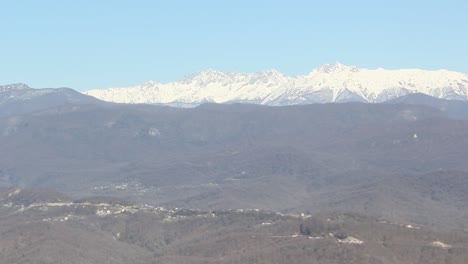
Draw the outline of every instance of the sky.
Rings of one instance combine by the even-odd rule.
[[[57,87],[70,87],[81,91],[98,88],[120,87],[138,84],[150,80],[161,82],[176,81],[192,73],[207,69],[242,72],[254,72],[269,69],[276,69],[288,75],[306,74],[322,64],[335,62],[367,68],[397,68],[446,69],[468,73],[468,0],[424,1],[415,0],[371,1],[354,1],[240,0],[211,1],[149,0],[40,0],[0,0],[0,84],[25,83],[34,88]]]

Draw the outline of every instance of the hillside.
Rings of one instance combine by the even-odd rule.
[[[0,119],[0,185],[7,186],[52,188],[78,198],[88,196],[115,196],[163,206],[208,209],[246,208],[271,210],[348,211],[364,213],[393,220],[467,228],[467,200],[462,190],[466,189],[468,145],[468,121],[448,118],[445,113],[431,107],[402,104],[366,104],[355,103],[276,107],[245,105],[224,105],[208,104],[191,109],[144,105],[82,106],[65,106],[30,114]],[[441,176],[447,180],[447,186],[442,184]]]
[[[393,104],[401,104],[422,105],[429,106],[440,110],[446,113],[449,117],[459,119],[468,119],[468,102],[460,100],[449,100],[437,98],[423,94],[417,93],[413,94],[410,94],[393,99],[384,103]]]
[[[31,88],[25,84],[13,84],[9,85],[0,85],[0,117],[9,116],[33,112],[55,107],[74,104],[78,105],[85,104],[102,104],[105,103],[93,97],[82,94],[70,88],[53,88],[35,89]]]
[[[106,202],[90,200],[82,201],[71,201],[51,196],[44,200],[37,200],[33,203],[23,204],[15,196],[30,196],[31,190],[8,189],[3,191],[0,202],[0,262],[5,263],[113,263],[236,263],[329,263],[391,264],[410,263],[421,264],[442,263],[463,264],[468,256],[468,234],[462,230],[436,230],[429,227],[384,221],[355,214],[310,215],[302,213],[285,214],[260,210],[221,210],[211,211],[174,209],[132,204],[124,205],[110,201]]]

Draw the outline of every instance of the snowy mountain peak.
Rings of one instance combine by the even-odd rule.
[[[230,78],[229,74],[224,72],[218,71],[213,69],[209,69],[207,70],[201,71],[191,75],[187,76],[183,79],[184,82],[189,83],[196,82],[201,83],[205,83],[221,82],[225,80]]]
[[[314,70],[318,72],[331,74],[341,72],[355,72],[359,71],[359,68],[354,66],[348,66],[343,64],[339,62],[335,62],[337,63],[326,64]]]
[[[285,76],[285,75],[278,71],[274,69],[268,69],[270,70],[266,70],[258,72],[254,75],[261,76],[268,78],[284,78]]]
[[[158,85],[159,84],[155,81],[152,80],[148,81],[142,84],[144,85],[141,86],[149,87],[153,87]]]
[[[0,85],[0,92],[12,91],[13,90],[19,90],[32,89],[29,86],[23,83],[15,83],[17,84]]]
[[[206,102],[226,103],[239,102],[255,103],[270,105],[282,105],[354,101],[375,103],[389,100],[412,93],[423,93],[434,97],[447,99],[468,100],[468,74],[444,70],[431,71],[415,69],[387,70],[382,68],[374,69],[360,68],[337,63],[323,65],[306,75],[292,76],[287,76],[276,70],[268,70],[252,73],[223,72],[211,69],[199,72],[189,76],[180,81],[161,84],[153,81],[140,85],[124,88],[115,88],[100,90],[92,90],[84,93],[106,101],[125,103],[149,103],[166,104],[178,106],[191,106]]]

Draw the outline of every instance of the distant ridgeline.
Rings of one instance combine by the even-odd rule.
[[[406,95],[416,93],[420,93],[443,99],[458,100],[468,100],[468,74],[444,70],[430,71],[416,69],[386,70],[381,68],[373,70],[335,63],[325,65],[313,70],[308,75],[287,76],[275,70],[270,70],[254,73],[221,72],[214,70],[207,70],[188,76],[180,81],[165,83],[150,81],[143,84],[130,87],[92,90],[84,93],[98,98],[105,101],[123,103],[137,103],[166,104],[174,106],[193,106],[208,102],[221,103],[251,103],[269,105],[288,105],[337,102],[363,102],[380,103]]]

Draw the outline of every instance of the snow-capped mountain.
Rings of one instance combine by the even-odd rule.
[[[125,103],[145,103],[166,104],[182,106],[196,105],[205,102],[227,103],[240,102],[245,102],[269,105],[283,105],[355,101],[377,103],[393,99],[410,93],[423,93],[434,97],[448,99],[468,100],[468,74],[443,70],[431,71],[416,69],[386,70],[381,68],[375,69],[359,68],[338,63],[324,65],[312,71],[307,75],[293,76],[287,76],[275,70],[270,70],[254,73],[239,73],[208,70],[197,73],[176,82],[162,83],[151,81],[131,87],[91,90],[84,93],[106,101]]]

